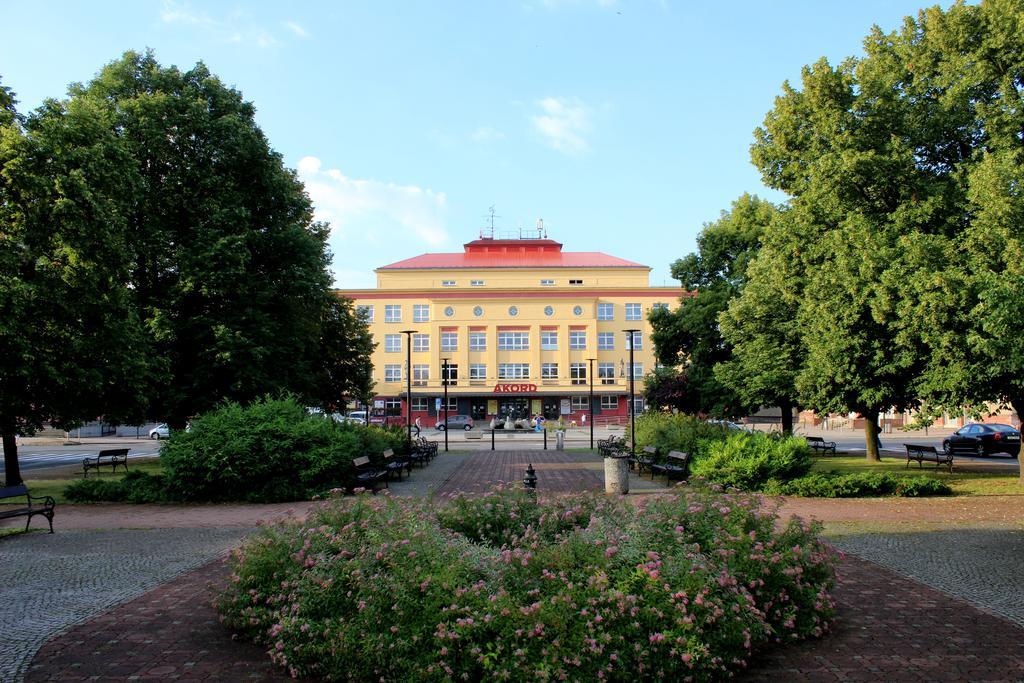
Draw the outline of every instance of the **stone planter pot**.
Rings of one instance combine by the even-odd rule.
[[[629,462],[627,458],[605,457],[604,462],[605,492],[611,494],[627,494],[629,491]]]

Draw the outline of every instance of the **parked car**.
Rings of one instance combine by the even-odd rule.
[[[712,419],[707,421],[708,424],[719,426],[724,428],[730,432],[745,432],[750,433],[752,430],[742,425],[735,422],[724,420]]]
[[[364,418],[353,414],[345,415],[338,413],[332,413],[330,417],[339,423],[348,423],[362,425],[366,424]]]
[[[447,419],[447,428],[457,429],[461,428],[468,432],[474,428],[474,420],[468,415],[449,415]],[[445,431],[446,427],[443,417],[436,422],[435,428],[440,431]]]
[[[347,414],[347,418],[351,421],[358,421],[362,424],[366,424],[367,419],[367,415],[366,411],[359,410],[361,411],[351,411]]]
[[[149,431],[149,438],[153,440],[158,440],[164,438],[169,438],[169,426],[165,423],[161,423]]]
[[[983,455],[995,453],[1006,453],[1016,458],[1019,454],[1021,443],[1021,432],[1012,426],[1003,424],[987,424],[973,423],[965,426],[943,441],[944,450],[948,453],[965,453],[973,455]]]

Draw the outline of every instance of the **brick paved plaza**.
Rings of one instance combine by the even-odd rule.
[[[286,506],[60,506],[54,534],[13,535],[0,539],[0,629],[4,634],[0,680],[170,680],[284,680],[258,647],[233,640],[217,621],[211,602],[212,590],[225,579],[226,569],[218,556],[237,543],[257,521],[304,514],[312,504]],[[839,609],[834,631],[825,638],[761,654],[744,679],[783,681],[886,680],[1024,681],[1024,602],[1015,583],[1024,549],[1021,510],[1012,508],[1009,527],[895,534],[849,534],[833,539],[848,554],[840,563],[836,596]],[[422,495],[485,491],[495,481],[519,481],[528,462],[534,463],[541,489],[556,492],[601,489],[601,459],[586,452],[482,451],[445,454],[391,489],[394,495]],[[633,487],[641,495],[663,489],[661,484],[634,478]],[[926,501],[915,501],[918,517],[927,517]],[[950,499],[934,501],[940,520]],[[814,515],[810,500],[793,506]],[[878,517],[875,501],[862,501]],[[817,501],[824,512],[835,501]]]

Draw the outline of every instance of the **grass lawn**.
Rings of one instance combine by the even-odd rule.
[[[915,462],[907,470],[905,458],[885,457],[878,463],[868,462],[863,456],[845,456],[841,455],[837,457],[823,456],[816,457],[812,472],[854,473],[859,472],[888,472],[895,474],[924,475],[947,482],[957,495],[1024,495],[1024,486],[1020,486],[1017,472],[1011,469],[989,469],[980,464],[974,463],[959,465],[954,460],[954,470],[951,475],[946,469],[938,469],[928,463],[920,470]],[[973,465],[974,471],[969,470]]]
[[[47,470],[44,478],[26,478],[24,483],[28,486],[31,496],[53,496],[58,503],[66,502],[62,495],[67,485],[82,478],[81,468],[67,467],[61,467]],[[160,474],[163,470],[158,458],[131,459],[128,466],[131,471],[141,471],[153,474]],[[124,469],[119,469],[117,474],[112,474],[107,468],[97,476],[105,480],[120,480],[125,474]],[[90,472],[89,479],[96,478],[97,474],[94,470]],[[34,473],[28,472],[30,476]]]

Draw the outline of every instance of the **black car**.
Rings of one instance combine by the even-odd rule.
[[[968,424],[943,441],[944,450],[948,453],[964,453],[974,455],[983,455],[997,453],[1006,453],[1015,458],[1019,455],[1021,440],[1021,432],[1009,425],[1001,424]]]

